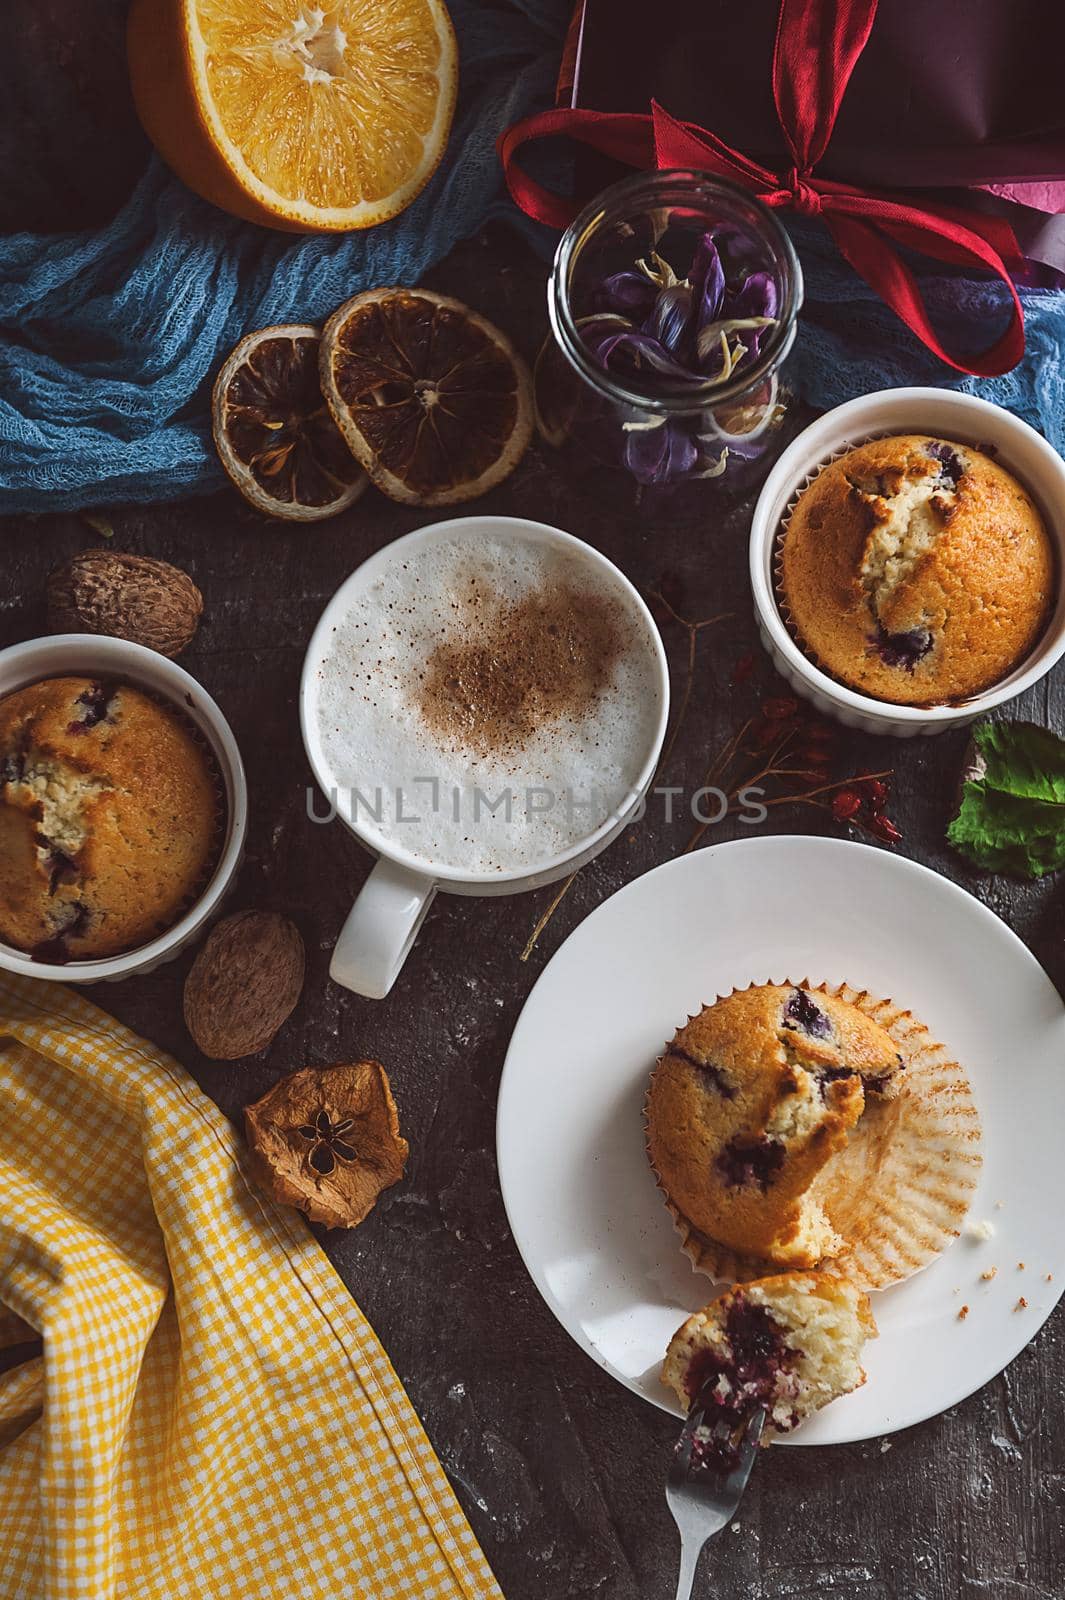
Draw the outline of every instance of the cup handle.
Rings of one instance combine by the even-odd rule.
[[[436,884],[429,878],[383,858],[378,861],[360,891],[340,933],[330,964],[330,978],[346,988],[371,999],[385,998],[393,986],[436,893]]]

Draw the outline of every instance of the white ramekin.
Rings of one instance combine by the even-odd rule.
[[[0,969],[35,978],[82,984],[114,980],[149,971],[170,960],[195,939],[218,908],[232,884],[242,858],[247,822],[247,790],[242,760],[232,732],[218,706],[191,675],[168,658],[138,644],[116,638],[83,634],[65,634],[32,640],[0,651],[0,697],[38,681],[68,674],[131,683],[165,699],[200,730],[212,751],[224,786],[226,818],[223,846],[212,877],[200,897],[174,926],[144,946],[111,957],[57,964],[39,961],[23,951],[0,942]]]
[[[1018,695],[1045,676],[1065,650],[1065,462],[1033,428],[1004,409],[975,396],[939,388],[909,387],[872,393],[831,410],[805,429],[781,455],[768,477],[755,505],[750,540],[750,568],[756,618],[762,640],[782,677],[820,711],[862,731],[904,737],[932,735],[967,724]],[[783,515],[807,480],[834,455],[874,437],[905,433],[926,433],[975,446],[994,445],[998,462],[1014,473],[1039,506],[1058,554],[1057,601],[1043,636],[1033,652],[1002,682],[962,703],[924,708],[884,703],[848,688],[821,670],[802,652],[781,617],[774,586],[775,549]]]

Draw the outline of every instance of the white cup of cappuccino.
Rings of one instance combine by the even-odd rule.
[[[585,864],[611,843],[642,806],[661,752],[669,710],[668,668],[658,629],[636,589],[613,564],[591,546],[553,527],[516,518],[477,515],[414,530],[372,556],[343,584],[325,609],[307,649],[300,690],[301,729],[311,769],[331,808],[378,859],[341,930],[329,971],[337,983],[372,999],[389,993],[437,891],[469,896],[509,894],[548,886]]]

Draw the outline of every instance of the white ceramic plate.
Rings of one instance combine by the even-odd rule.
[[[915,1424],[962,1400],[998,1373],[1036,1333],[1065,1288],[1065,1166],[1060,1158],[1065,1116],[1065,1005],[1022,941],[980,902],[934,872],[879,849],[841,841],[785,836],[726,843],[674,860],[626,886],[585,920],[550,962],[527,1001],[513,1035],[500,1088],[497,1133],[500,1179],[509,1221],[526,1265],[549,1307],[581,1347],[628,1388],[668,1410],[677,1406],[657,1378],[667,1341],[686,1315],[713,1297],[710,1281],[690,1268],[646,1162],[641,1111],[649,1071],[668,1036],[700,1004],[751,981],[848,981],[911,1008],[968,1068],[984,1124],[984,1167],[970,1219],[992,1221],[995,1237],[981,1242],[966,1234],[924,1272],[872,1298],[881,1336],[866,1347],[867,1385],[824,1410],[794,1437],[803,1445],[856,1441]]]

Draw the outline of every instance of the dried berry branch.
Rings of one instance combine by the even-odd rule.
[[[738,813],[744,792],[761,789],[760,803],[768,808],[803,804],[827,809],[835,820],[858,827],[882,842],[896,844],[901,838],[901,833],[886,813],[892,770],[854,774],[835,780],[828,775],[837,753],[839,730],[790,697],[772,697],[763,701],[759,716],[749,719],[726,743],[708,767],[702,783],[723,789],[727,800],[726,815]],[[685,847],[685,853],[697,848],[713,822],[704,822],[696,828]],[[779,784],[782,792],[765,794],[765,788]]]
[[[548,924],[581,869],[577,869],[564,880],[552,898],[548,906],[536,923],[519,958],[521,962],[527,962],[531,955],[539,938]]]
[[[727,618],[731,613],[723,613],[694,622],[682,616],[660,590],[649,591],[652,614],[657,622],[672,621],[684,629],[688,636],[687,660],[684,686],[671,730],[658,765],[657,772],[663,772],[667,769],[688,710],[694,683],[698,637],[703,630]]]

